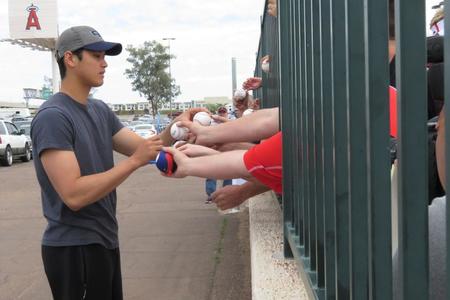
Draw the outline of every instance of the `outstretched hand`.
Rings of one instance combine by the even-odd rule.
[[[229,121],[230,120],[226,117],[224,117],[217,115],[212,115],[211,117],[215,122],[220,123],[224,123]]]
[[[252,78],[248,78],[243,84],[243,88],[246,90],[254,90],[260,88],[262,85],[262,78],[260,77],[250,77]]]
[[[190,133],[189,142],[197,144],[206,146],[210,146],[207,142],[207,134],[209,127],[200,125],[198,122],[194,122],[186,120],[176,124],[180,127],[184,127],[188,128]]]
[[[211,113],[205,108],[192,108],[185,111],[177,117],[175,118],[173,123],[175,123],[179,121],[192,121],[195,114],[199,112],[204,112]]]
[[[186,143],[188,144],[184,144],[176,148],[179,150],[183,153],[189,157],[196,157],[200,156],[213,155],[219,153],[219,151],[203,146],[192,144]]]
[[[176,171],[169,176],[166,174],[162,172],[161,173],[163,176],[173,178],[183,178],[189,175],[186,169],[186,165],[190,159],[187,155],[183,153],[179,150],[175,148],[171,147],[164,147],[162,150],[168,153],[170,153],[173,157],[174,162],[178,165]]]
[[[217,207],[223,210],[229,209],[237,206],[244,202],[247,198],[246,194],[242,190],[242,185],[228,185],[219,189],[211,195],[213,203],[216,203]]]

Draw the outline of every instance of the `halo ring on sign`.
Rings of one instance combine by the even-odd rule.
[[[26,8],[27,9],[25,10],[29,12],[33,10],[35,11],[39,11],[39,7],[35,6],[34,5],[33,3],[32,5]]]

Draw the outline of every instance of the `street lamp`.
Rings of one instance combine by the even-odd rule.
[[[170,37],[172,38],[163,38],[163,40],[168,41],[169,59],[169,68],[170,86],[170,93],[172,92],[171,89],[172,78],[171,73],[171,59],[170,42],[176,39],[177,38]],[[170,94],[170,103],[169,105],[170,117],[172,117],[172,98]]]

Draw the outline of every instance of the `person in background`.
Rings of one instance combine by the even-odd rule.
[[[236,119],[240,118],[242,117],[244,112],[248,109],[249,102],[251,97],[252,97],[246,90],[242,89],[237,89],[234,94],[233,99],[233,104],[235,108],[234,115]]]
[[[431,20],[430,23],[430,29],[433,35],[436,36],[443,36],[444,34],[444,8],[439,5],[435,14]]]
[[[267,8],[267,12],[270,16],[277,17],[277,0],[268,0]]]
[[[207,196],[205,203],[208,204],[212,203],[212,195],[215,191],[216,193],[217,185],[217,180],[215,179],[207,178],[205,182],[205,189]],[[228,121],[228,112],[226,107],[221,106],[217,110],[217,115],[212,115],[213,121],[212,126]],[[227,186],[232,184],[232,179],[224,179],[223,182],[223,187]]]

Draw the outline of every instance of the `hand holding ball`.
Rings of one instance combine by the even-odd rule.
[[[170,176],[176,171],[177,167],[177,166],[173,158],[172,154],[168,153],[164,151],[160,151],[157,156],[155,162],[158,169],[162,172],[169,176]]]
[[[212,120],[209,114],[205,112],[199,112],[194,115],[193,120],[194,122],[198,122],[200,124],[204,126],[210,126],[212,121]]]
[[[184,127],[181,127],[177,126],[178,122],[172,125],[170,131],[172,137],[176,140],[187,140],[188,138],[189,132],[188,128]]]

